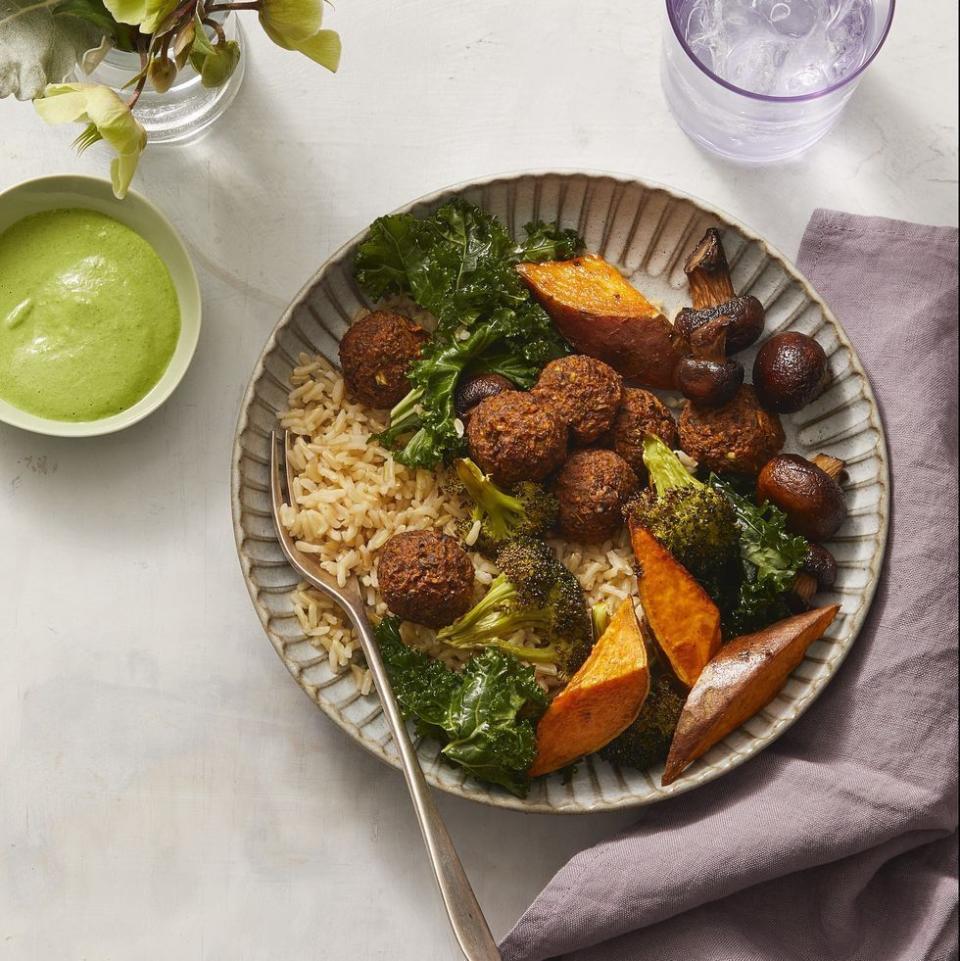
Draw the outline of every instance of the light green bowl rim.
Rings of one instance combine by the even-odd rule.
[[[199,339],[202,317],[202,305],[199,282],[187,248],[175,227],[153,203],[135,191],[129,191],[124,201],[114,198],[110,180],[86,175],[61,174],[28,179],[0,191],[0,213],[14,194],[26,190],[50,192],[51,202],[43,210],[82,205],[83,197],[98,201],[104,209],[150,243],[167,266],[176,290],[180,309],[180,332],[173,356],[157,383],[137,402],[118,414],[92,421],[63,421],[39,417],[0,399],[0,422],[38,434],[67,437],[92,437],[120,431],[141,421],[164,403],[178,386],[189,368]],[[125,206],[127,212],[139,206],[148,225],[147,229],[134,225],[124,214]],[[173,257],[166,256],[157,248],[160,237],[164,245],[172,249]],[[60,204],[55,199],[58,194],[64,197]]]

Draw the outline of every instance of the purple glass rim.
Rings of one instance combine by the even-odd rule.
[[[872,52],[857,69],[837,83],[807,94],[792,96],[775,96],[753,92],[737,86],[718,76],[695,56],[687,43],[677,21],[674,0],[666,0],[667,13],[673,32],[681,47],[689,58],[701,72],[720,85],[737,94],[751,99],[774,103],[800,102],[814,100],[834,92],[844,87],[860,76],[873,61],[883,46],[890,31],[897,0],[890,0],[886,22]]]

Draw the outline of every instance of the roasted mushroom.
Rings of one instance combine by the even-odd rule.
[[[819,544],[811,543],[808,547],[806,555],[802,563],[801,570],[804,575],[811,577],[815,580],[817,591],[827,590],[834,585],[837,575],[837,563],[832,553],[826,548]]]
[[[482,400],[506,391],[515,390],[513,383],[504,376],[496,373],[483,373],[463,377],[458,384],[454,396],[455,408],[459,417],[467,419],[472,411]]]
[[[688,279],[693,307],[682,309],[675,322],[675,329],[688,340],[696,329],[720,317],[728,318],[726,349],[729,354],[735,353],[754,343],[763,331],[765,316],[764,308],[758,299],[750,295],[737,296],[734,289],[727,260],[722,245],[719,231],[711,227],[683,265]]]
[[[834,474],[829,473],[820,466],[798,455],[781,454],[772,458],[762,469],[757,480],[757,496],[760,501],[769,500],[785,512],[790,529],[811,541],[817,542],[829,539],[839,528],[848,516],[843,492],[836,479],[843,467],[843,463],[832,458]]]
[[[821,545],[810,543],[807,552],[787,600],[789,607],[795,614],[808,609],[815,594],[833,587],[837,574],[837,563],[831,552]]]
[[[725,346],[730,322],[727,317],[719,317],[695,329],[689,338],[691,353],[680,361],[677,370],[677,386],[687,399],[700,407],[718,407],[728,402],[736,393],[744,378],[744,368],[738,361],[727,359]]]
[[[802,333],[791,331],[772,336],[759,350],[753,366],[753,383],[763,407],[782,413],[790,413],[798,411],[811,401],[821,392],[826,378],[827,360],[824,350],[814,339]]]

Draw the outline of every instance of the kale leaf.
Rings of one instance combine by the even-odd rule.
[[[711,474],[710,484],[726,496],[733,506],[740,535],[740,551],[743,574],[735,604],[724,612],[724,633],[730,637],[758,630],[789,614],[783,595],[793,586],[809,545],[803,537],[790,534],[786,527],[786,515],[769,501],[759,505],[754,500],[737,492],[731,484]]]
[[[571,258],[583,247],[576,232],[541,222],[525,225],[525,239],[516,243],[497,218],[458,198],[423,219],[410,214],[389,215],[376,220],[358,250],[354,265],[356,280],[367,295],[375,300],[398,294],[407,296],[437,318],[437,329],[410,370],[411,391],[391,413],[390,427],[376,438],[394,451],[397,460],[412,467],[430,467],[463,451],[463,440],[456,428],[453,397],[458,379],[464,373],[498,372],[522,388],[531,387],[546,362],[570,351],[543,309],[535,302],[514,268],[519,261]]]
[[[500,785],[517,796],[524,797],[530,785],[526,773],[535,756],[535,720],[547,705],[547,696],[535,681],[533,670],[511,656],[492,648],[471,659],[461,673],[454,672],[440,662],[402,643],[397,618],[387,617],[376,628],[375,635],[396,696],[404,715],[415,719],[418,732],[441,741],[444,759],[469,771],[476,779]]]

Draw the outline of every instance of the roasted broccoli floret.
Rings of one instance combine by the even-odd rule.
[[[655,489],[647,489],[631,501],[624,510],[628,522],[646,528],[702,585],[718,605],[725,606],[737,589],[740,575],[739,550],[739,532],[734,506],[721,492],[701,482],[686,470],[675,453],[659,438],[649,435],[644,440],[644,461]]]
[[[685,701],[668,675],[661,674],[654,682],[637,718],[625,731],[599,751],[601,756],[612,763],[645,770],[665,761]]]
[[[502,490],[468,457],[456,461],[457,476],[474,503],[470,518],[465,524],[461,534],[466,535],[476,521],[480,522],[480,531],[473,545],[481,553],[493,557],[502,546],[512,539],[520,537],[540,537],[555,525],[558,508],[557,500],[540,485],[532,482],[520,482],[509,493]]]
[[[497,563],[501,570],[485,596],[460,619],[438,631],[436,638],[452,646],[467,649],[494,646],[525,661],[536,663],[556,663],[562,675],[572,675],[588,656],[593,642],[592,618],[578,580],[555,556],[550,547],[542,541],[530,537],[508,541],[497,554]],[[512,633],[521,628],[531,629],[547,643],[541,646],[512,644],[507,640]]]
[[[591,616],[595,642],[601,637],[606,630],[610,622],[610,612],[607,603],[599,602],[591,606]]]

